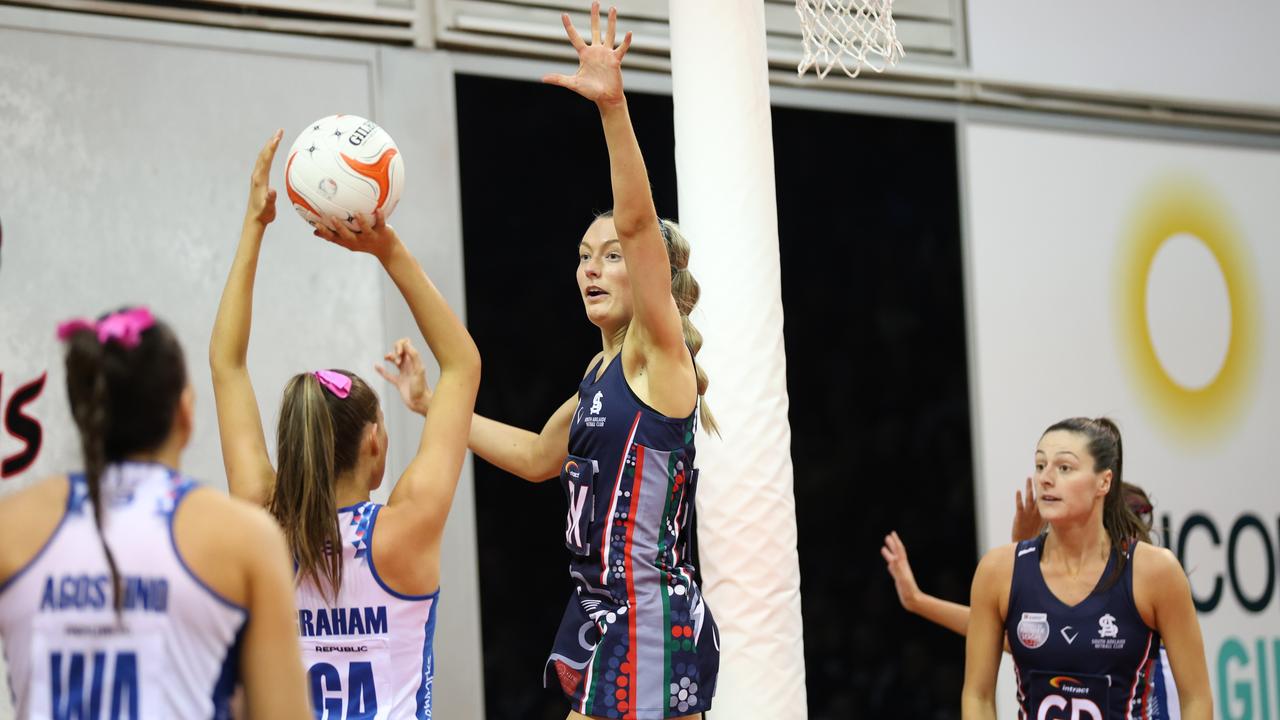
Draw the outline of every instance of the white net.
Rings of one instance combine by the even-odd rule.
[[[824,78],[837,65],[850,77],[857,77],[865,66],[878,73],[896,64],[904,54],[892,16],[892,0],[797,0],[796,9],[801,21],[804,49],[804,56],[797,71],[802,76],[812,67],[820,78]]]

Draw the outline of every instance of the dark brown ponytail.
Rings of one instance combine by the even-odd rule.
[[[110,463],[118,462],[133,454],[154,450],[168,438],[186,380],[185,364],[180,345],[168,326],[157,320],[154,325],[143,331],[136,345],[128,346],[113,338],[101,343],[95,331],[88,327],[75,331],[68,337],[65,359],[66,381],[71,412],[79,432],[89,499],[92,506],[96,528],[111,576],[113,605],[119,619],[123,606],[123,585],[117,561],[104,535],[104,505],[102,479]]]
[[[1044,434],[1061,430],[1083,435],[1088,439],[1088,450],[1094,459],[1094,472],[1112,471],[1111,485],[1104,500],[1103,515],[1103,524],[1113,549],[1118,554],[1114,572],[1105,581],[1103,588],[1111,587],[1122,575],[1128,561],[1127,551],[1138,541],[1149,541],[1150,535],[1149,529],[1134,512],[1126,501],[1126,485],[1123,480],[1123,447],[1120,429],[1111,419],[1104,417],[1094,419],[1078,417],[1064,420],[1049,427]]]
[[[103,533],[103,510],[101,480],[107,466],[105,445],[108,405],[108,394],[106,372],[104,365],[104,349],[93,332],[83,331],[72,336],[65,361],[69,395],[74,419],[79,430],[86,482],[98,537],[110,571],[113,603],[117,618],[121,616],[123,604],[122,583],[117,563]]]

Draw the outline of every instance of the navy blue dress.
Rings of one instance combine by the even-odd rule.
[[[1120,549],[1129,560],[1118,579],[1112,579],[1118,556],[1114,547],[1098,586],[1079,604],[1068,607],[1048,589],[1040,566],[1045,536],[1017,544],[1005,629],[1015,666],[1020,718],[1116,720],[1144,719],[1162,715],[1156,687],[1163,679],[1158,671],[1160,635],[1143,622],[1133,599],[1133,542]]]
[[[569,454],[561,468],[561,483],[568,501],[564,542],[571,553],[569,568],[574,587],[544,672],[547,681],[557,680],[574,710],[589,716],[645,720],[696,714],[710,709],[719,663],[719,639],[716,625],[695,581],[691,554],[694,499],[697,483],[694,442],[697,409],[686,418],[669,418],[643,404],[625,381],[620,351],[596,380],[602,360],[594,365],[579,386],[579,401],[570,427]]]

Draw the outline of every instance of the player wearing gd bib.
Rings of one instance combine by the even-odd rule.
[[[255,265],[265,228],[274,218],[275,191],[267,187],[270,166],[281,136],[278,131],[262,150],[252,175],[249,205],[240,242],[216,318],[210,352],[223,453],[231,494],[266,505],[282,526],[297,567],[298,632],[307,669],[308,692],[317,719],[430,718],[434,661],[432,647],[439,580],[440,540],[462,464],[479,377],[480,357],[467,331],[380,213],[370,223],[359,217],[359,236],[331,217],[336,232],[321,228],[315,234],[348,249],[375,256],[401,291],[442,370],[434,403],[425,423],[418,450],[383,507],[368,500],[384,476],[388,436],[377,395],[360,377],[343,370],[322,370],[297,374],[285,386],[277,434],[278,468],[271,465],[257,405],[246,367]],[[398,366],[395,376],[379,366],[379,372],[394,383],[423,382],[421,359],[405,338],[385,358]],[[342,332],[320,320],[315,329]]]
[[[1212,707],[1202,639],[1186,576],[1170,551],[1133,540],[1146,530],[1122,498],[1123,451],[1119,429],[1108,419],[1073,418],[1052,425],[1041,437],[1036,452],[1037,507],[1050,530],[1036,539],[992,550],[983,558],[974,576],[966,649],[966,673],[962,704],[965,719],[995,718],[994,688],[1005,637],[1016,665],[1020,717],[1041,720],[1123,720],[1152,717],[1161,709],[1153,706],[1161,665],[1173,671],[1182,718],[1200,720],[1211,718]],[[1162,638],[1167,651],[1168,661],[1157,663]]]
[[[968,630],[970,607],[924,593],[916,582],[907,554],[907,549],[896,531],[885,537],[881,552],[887,563],[887,570],[892,576],[899,599],[904,609],[964,636]],[[1150,693],[1144,693],[1139,699],[1151,720],[1180,720],[1181,716],[1171,670],[1168,666],[1167,654],[1161,646],[1151,665]],[[1013,543],[1036,540],[1045,528],[1036,505],[1031,478],[1027,478],[1025,501],[1022,492],[1016,493],[1016,507],[1012,532]],[[1125,503],[1139,519],[1142,533],[1135,539],[1149,543],[1153,520],[1153,506],[1144,489],[1126,481],[1122,486]],[[1039,591],[1032,577],[1032,592]],[[1018,613],[1010,611],[1008,616],[1015,617]],[[1130,573],[1128,580],[1131,589],[1132,577]],[[1019,552],[1025,552],[1025,546],[1020,546]],[[1014,583],[1020,582],[1015,576]]]
[[[243,679],[252,716],[300,720],[307,716],[302,670],[290,625],[294,612],[285,542],[272,519],[259,509],[197,485],[176,470],[193,429],[193,396],[176,336],[144,307],[109,314],[98,321],[74,320],[59,326],[59,337],[66,341],[67,392],[84,453],[85,472],[43,480],[0,502],[0,629],[14,702],[19,718],[123,719],[226,718],[231,690]]]

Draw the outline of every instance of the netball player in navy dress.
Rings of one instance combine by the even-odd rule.
[[[584,42],[565,15],[563,23],[581,61],[577,75],[544,77],[595,102],[601,115],[611,163],[614,212],[593,222],[579,244],[578,284],[588,319],[600,329],[603,349],[591,361],[577,392],[560,407],[537,434],[478,416],[473,418],[469,445],[478,455],[509,472],[536,483],[559,476],[568,499],[564,541],[571,554],[569,572],[575,586],[544,670],[547,683],[558,683],[571,704],[570,717],[649,719],[697,716],[710,707],[718,668],[718,633],[694,578],[690,536],[696,482],[694,439],[706,377],[693,361],[702,340],[687,318],[697,299],[697,284],[687,270],[689,248],[675,224],[658,219],[623,91],[620,63],[630,43],[629,33],[615,51],[616,12],[611,11],[602,37],[598,4],[592,7],[591,43]],[[410,406],[427,413],[432,397],[427,389],[417,394],[402,388]]]
[[[1053,425],[1042,435],[1035,454],[1038,509],[1050,530],[1039,537],[993,550],[983,558],[974,576],[966,650],[966,672],[962,703],[964,719],[995,718],[995,687],[1002,647],[1007,637],[1015,668],[1020,718],[1116,720],[1151,717],[1158,682],[1158,653],[1163,640],[1176,683],[1182,718],[1200,720],[1213,716],[1202,638],[1186,576],[1170,551],[1130,539],[1142,533],[1142,525],[1122,497],[1123,450],[1119,430],[1109,419],[1072,418]]]
[[[296,645],[290,569],[284,537],[266,512],[201,485],[179,471],[181,457],[194,431],[194,396],[176,335],[143,306],[61,324],[58,335],[66,342],[66,389],[83,454],[84,471],[42,480],[0,501],[0,631],[17,718],[229,719],[231,694],[239,681],[245,686],[245,708],[253,717],[301,720],[308,717],[299,652]]]
[[[967,635],[970,611],[969,606],[949,601],[923,592],[915,580],[904,543],[895,531],[885,537],[881,553],[885,560],[901,604],[904,609],[964,636]],[[1175,685],[1164,649],[1162,645],[1153,671],[1154,689],[1149,701],[1149,720],[1181,720]],[[1028,478],[1025,499],[1022,492],[1016,493],[1016,507],[1012,533],[1013,543],[1034,539],[1043,532],[1043,524],[1036,506],[1030,477]],[[1126,503],[1139,519],[1144,532],[1136,539],[1151,543],[1150,533],[1153,523],[1153,506],[1145,491],[1139,486],[1126,482],[1122,486]]]

